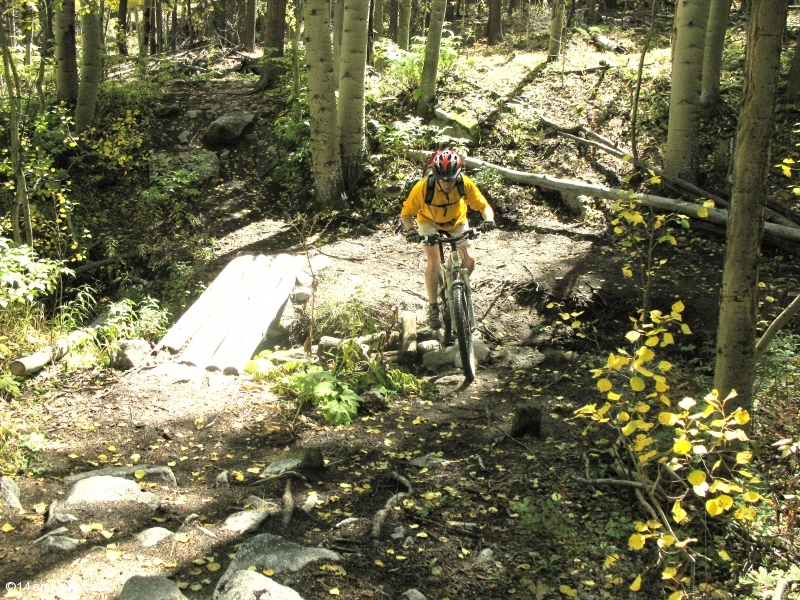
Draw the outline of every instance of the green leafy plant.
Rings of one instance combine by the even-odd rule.
[[[18,246],[6,238],[0,236],[0,308],[5,308],[12,303],[32,303],[41,297],[54,291],[60,276],[65,271],[62,261],[40,258],[33,249],[26,245]]]

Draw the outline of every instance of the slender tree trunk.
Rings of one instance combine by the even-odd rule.
[[[355,194],[362,176],[365,153],[365,110],[364,91],[368,29],[368,20],[370,0],[345,0],[344,8],[339,77],[339,100],[338,121],[341,138],[341,160],[345,191],[349,194]]]
[[[489,11],[488,34],[488,45],[494,45],[498,44],[503,41],[502,24],[502,0],[489,0]]]
[[[384,11],[384,0],[373,0],[373,25],[374,39],[379,39],[383,37],[384,33],[383,27]]]
[[[398,40],[398,32],[399,0],[389,0],[389,5],[390,9],[389,16],[389,36],[396,44]]]
[[[40,0],[39,5],[39,12],[41,32],[40,52],[42,56],[49,57],[53,55],[54,42],[53,7],[53,0]]]
[[[243,17],[244,21],[242,29],[242,44],[245,50],[252,53],[255,49],[255,36],[256,14],[257,4],[256,0],[245,0],[245,6],[244,15]],[[284,6],[284,13],[285,11],[285,4]]]
[[[144,0],[142,19],[139,25],[141,29],[139,55],[143,57],[149,55],[149,41],[150,39],[152,26],[151,21],[151,4],[152,0]]]
[[[57,97],[59,101],[64,102],[69,106],[74,106],[77,99],[79,82],[78,75],[75,29],[75,7],[74,0],[62,0],[56,3],[55,22],[56,26],[55,35],[55,60]]]
[[[155,0],[155,19],[156,25],[155,29],[156,37],[156,53],[160,53],[164,51],[165,47],[164,32],[164,20],[162,0]]]
[[[770,166],[770,142],[773,135],[774,118],[782,39],[788,12],[788,0],[753,0],[747,42],[743,96],[735,145],[732,194],[728,220],[717,343],[717,353],[714,386],[724,399],[732,389],[739,393],[731,405],[752,410],[755,370],[759,252],[764,226],[764,212],[767,195],[767,178]]]
[[[193,15],[191,7],[191,0],[186,0],[186,16],[189,39],[189,45],[190,47],[194,45],[196,34],[193,22]]]
[[[174,53],[177,49],[177,44],[179,28],[178,27],[179,20],[178,19],[178,4],[177,0],[173,0],[174,3],[172,7],[172,19],[170,37],[170,50]]]
[[[565,11],[565,0],[554,0],[551,24],[550,29],[550,38],[548,50],[548,63],[555,60],[561,55],[561,49]]]
[[[700,114],[700,83],[702,72],[706,25],[708,16],[709,0],[679,0],[676,15],[676,34],[672,66],[672,73],[668,131],[665,161],[665,170],[692,183],[696,183],[699,160],[696,141]]]
[[[265,23],[265,28],[263,44],[263,57],[269,59],[280,58],[284,57],[284,52],[286,29],[286,0],[269,0],[267,4],[267,11],[264,19]],[[256,89],[266,89],[276,81],[283,71],[283,66],[278,62],[267,60],[264,65],[260,67],[260,79]]]
[[[426,119],[432,112],[432,104],[435,97],[439,58],[441,46],[442,31],[445,15],[447,0],[433,0],[430,21],[426,43],[425,55],[421,78],[421,92],[417,106],[417,115]]]
[[[127,25],[128,7],[128,0],[119,0],[119,9],[117,14],[116,37],[119,53],[124,56],[128,55],[127,39],[128,31]]]
[[[297,121],[301,118],[300,105],[299,100],[301,91],[300,86],[300,71],[299,50],[301,33],[301,29],[303,21],[302,17],[303,9],[302,0],[294,0],[295,29],[292,33],[292,58],[293,82],[293,103],[295,108]]]
[[[332,0],[333,16],[333,34],[332,38],[334,77],[334,85],[338,90],[340,73],[339,73],[341,53],[342,37],[344,14],[345,0]]]
[[[800,52],[797,51],[800,49],[800,41],[795,46],[795,47],[787,78],[786,97],[786,102],[793,103],[800,99]]]
[[[335,92],[332,53],[330,34],[330,10],[327,0],[305,0],[304,15],[306,59],[310,121],[310,132],[312,156],[312,166],[316,196],[316,203],[319,208],[342,206],[343,186],[340,152],[340,145]]]
[[[82,38],[83,46],[80,83],[75,114],[75,126],[78,133],[87,129],[91,124],[94,118],[98,92],[102,77],[103,63],[103,48],[101,30],[99,7],[96,2],[84,0],[81,18]]]
[[[149,7],[149,34],[148,38],[149,50],[149,54],[152,56],[158,54],[157,31],[157,18],[158,14],[157,5],[158,0],[147,0]]]
[[[412,1],[410,0],[398,0],[397,45],[404,50],[408,50],[410,42],[410,33]]]
[[[705,107],[712,107],[722,103],[722,98],[720,92],[720,84],[722,56],[732,0],[711,0],[707,30],[705,38],[705,46],[703,58],[701,90],[701,105]]]
[[[26,237],[28,245],[33,247],[33,237],[28,192],[23,163],[23,149],[20,136],[21,100],[21,85],[9,47],[6,31],[5,22],[0,19],[0,49],[2,53],[3,73],[8,94],[9,147],[15,182],[15,196],[11,214],[12,234],[15,244],[22,245],[22,239],[20,221],[20,211],[24,212],[26,224]],[[0,3],[0,15],[4,14],[7,8],[5,0]]]

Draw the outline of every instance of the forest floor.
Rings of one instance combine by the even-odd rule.
[[[309,410],[295,420],[296,404],[248,376],[232,377],[175,364],[162,354],[152,366],[131,370],[45,371],[34,380],[42,403],[14,406],[14,416],[46,434],[47,444],[37,457],[43,472],[18,474],[26,514],[0,509],[11,530],[0,533],[0,581],[22,583],[5,597],[42,598],[114,598],[131,575],[164,575],[179,582],[188,598],[208,598],[244,537],[223,532],[218,525],[253,494],[280,504],[285,480],[263,481],[258,474],[275,460],[297,457],[310,445],[321,448],[328,465],[295,494],[300,504],[313,489],[319,500],[311,515],[297,512],[287,526],[271,517],[259,529],[307,546],[326,546],[342,554],[341,569],[311,567],[273,577],[305,598],[394,598],[414,587],[431,600],[531,598],[666,598],[654,552],[634,553],[626,546],[633,520],[644,518],[632,491],[622,487],[596,487],[574,481],[573,476],[605,477],[607,467],[599,453],[615,435],[611,429],[584,433],[585,423],[571,419],[576,409],[600,399],[589,369],[604,364],[608,352],[627,343],[623,337],[642,298],[637,279],[622,276],[625,255],[599,204],[578,218],[545,191],[493,182],[485,191],[497,206],[498,231],[478,239],[478,264],[473,279],[480,335],[493,353],[467,388],[458,370],[435,375],[416,369],[433,387],[418,396],[392,398],[389,409],[361,414],[351,426],[334,428]],[[607,61],[615,67],[637,61],[637,54],[602,54],[587,45],[569,65],[551,64],[532,79],[528,75],[545,60],[543,51],[518,50],[511,56],[473,51],[481,89],[442,91],[442,105],[460,106],[480,120],[494,119],[502,137],[514,129],[535,129],[537,111],[561,123],[575,123],[581,114],[604,135],[622,140],[626,117],[614,108],[614,96],[629,92],[577,70]],[[195,210],[214,239],[220,269],[237,251],[296,252],[299,240],[291,224],[279,218],[262,161],[275,111],[259,96],[234,96],[242,82],[222,79],[177,85],[164,91],[186,109],[213,103],[252,109],[260,117],[246,139],[221,154],[223,183],[202,198]],[[406,245],[394,218],[337,231],[310,251],[325,255],[328,265],[319,272],[318,302],[357,300],[363,304],[423,312],[423,260],[422,249]],[[694,336],[674,352],[672,386],[687,395],[709,392],[724,238],[715,232],[689,228],[677,235],[677,245],[657,252],[670,261],[656,278],[652,305],[666,311],[679,298]],[[85,543],[71,553],[45,554],[32,542],[44,533],[45,507],[67,491],[63,476],[104,466],[136,464],[170,465],[178,487],[153,487],[163,502],[155,517],[109,515],[101,530],[80,531],[78,522],[68,528]],[[506,166],[603,184],[628,172],[625,163],[601,156],[590,156],[543,133],[536,152],[500,148],[490,136],[474,155]],[[785,304],[800,268],[781,251],[767,250],[763,275],[776,304]],[[759,589],[740,585],[738,572],[719,567],[703,575],[716,589],[713,598],[745,598]],[[527,405],[542,410],[541,437],[509,437],[514,412]],[[504,348],[535,346],[544,360],[535,367],[514,370],[501,363]],[[394,474],[404,476],[413,488],[410,496],[389,515],[378,538],[371,535],[377,513],[402,486]],[[152,524],[188,534],[144,549],[132,535]],[[178,149],[176,134],[193,126],[183,114],[154,132],[164,150]],[[562,312],[583,312],[585,340],[558,324]],[[762,419],[755,431],[766,443],[786,435],[774,420]],[[410,460],[431,454],[445,460],[444,466],[415,467]],[[222,469],[232,474],[229,487],[214,483]],[[640,573],[646,573],[640,593],[628,588]],[[71,592],[54,592],[58,585],[71,585]]]

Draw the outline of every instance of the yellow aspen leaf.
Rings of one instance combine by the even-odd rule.
[[[664,394],[659,395],[659,400],[668,407],[671,407],[671,402],[669,398],[669,397]]]
[[[597,388],[602,392],[606,392],[612,389],[613,385],[611,381],[607,378],[603,378],[597,381]]]
[[[713,498],[706,501],[705,506],[706,510],[711,517],[717,516],[723,512],[722,508],[720,506],[717,498]]]
[[[729,561],[731,561],[731,558],[729,554],[723,549],[718,551],[718,555],[724,560]]]
[[[207,570],[213,572],[219,571],[221,567],[220,563],[218,563],[214,562],[207,565]]]
[[[762,496],[758,493],[751,490],[744,493],[742,497],[744,501],[753,503],[758,501],[762,499]]]
[[[657,543],[659,547],[669,547],[675,544],[675,539],[673,535],[669,534],[664,534],[658,539]]]
[[[665,382],[657,379],[654,386],[657,392],[662,393],[666,392],[669,388],[669,387]]]
[[[622,433],[626,436],[630,436],[634,432],[637,430],[637,421],[629,421],[622,429]]]
[[[617,226],[612,230],[617,234],[621,234],[623,233],[623,229],[621,227]]]
[[[633,330],[628,332],[627,332],[625,336],[630,342],[636,342],[641,336],[640,332]]]
[[[340,595],[340,592],[338,588],[334,587],[334,588],[329,589],[329,594],[332,595]]]
[[[750,462],[753,456],[751,451],[743,451],[742,452],[738,452],[736,456],[736,460],[737,464],[746,464]]]
[[[189,538],[189,537],[188,533],[183,532],[179,532],[174,535],[174,539],[179,542],[184,543],[188,542]]]
[[[729,484],[723,480],[717,479],[711,484],[710,491],[713,493],[719,491],[725,493],[729,492],[730,490]]]
[[[382,568],[385,566],[383,562],[380,560],[375,560],[374,563],[377,566]]]
[[[717,502],[722,511],[728,510],[734,503],[733,499],[729,495],[723,494],[717,497]]]
[[[620,400],[621,396],[619,394],[609,391],[607,395],[608,400],[615,401],[616,401]]]
[[[659,336],[658,335],[654,335],[650,337],[645,341],[645,345],[649,347],[653,347],[659,344],[660,340]]]
[[[641,550],[644,546],[646,540],[645,536],[640,533],[635,533],[630,536],[628,541],[628,545],[635,550]]]
[[[642,578],[641,575],[638,575],[629,587],[630,590],[636,592],[640,590],[642,582]]]
[[[680,313],[684,311],[685,307],[685,306],[682,301],[677,301],[672,305],[671,309],[673,312]]]
[[[694,470],[688,475],[687,480],[691,485],[696,486],[706,482],[706,473],[700,470]]]
[[[1,528],[0,526],[0,531],[5,532],[3,533],[8,533],[16,529],[16,528],[9,523],[5,523]]]
[[[563,584],[559,587],[559,591],[563,594],[569,597],[577,598],[578,594],[577,590],[573,589],[569,586],[565,584]]]
[[[635,408],[636,412],[641,413],[645,413],[649,411],[651,407],[648,404],[644,402],[638,402]]]
[[[690,442],[684,439],[680,439],[674,442],[673,451],[677,454],[682,455],[686,455],[692,450],[692,446]]]
[[[662,573],[662,579],[674,579],[677,574],[677,569],[674,567],[666,567]]]
[[[618,421],[622,422],[626,422],[630,420],[630,416],[627,412],[623,411],[617,415],[617,417]]]
[[[638,392],[643,391],[646,386],[645,382],[642,378],[638,377],[633,377],[630,381],[630,386],[633,391]]]
[[[746,410],[742,409],[734,413],[734,420],[740,425],[744,425],[750,421],[749,413]]]
[[[608,569],[612,567],[617,563],[619,559],[619,555],[617,553],[613,553],[608,555],[605,559],[604,564],[604,569]]]
[[[688,397],[684,397],[677,405],[685,410],[690,410],[692,407],[696,405],[696,401],[692,398]]]
[[[634,523],[634,529],[638,532],[644,532],[649,531],[649,528],[647,523],[641,521],[637,521],[635,522]]]
[[[662,524],[658,521],[651,519],[646,522],[648,527],[652,530],[656,530],[661,528]]]
[[[734,514],[734,517],[739,520],[744,520],[751,521],[755,520],[756,514],[756,510],[752,507],[747,507],[743,505],[740,505],[737,510]]]
[[[682,508],[680,499],[673,504],[672,512],[673,518],[676,523],[681,523],[689,514]]]
[[[674,337],[671,333],[667,332],[663,334],[663,335],[660,347],[665,347],[674,343]]]
[[[667,600],[682,600],[684,596],[682,592],[680,591],[676,591],[669,596]]]
[[[659,362],[658,367],[657,367],[660,371],[665,372],[669,371],[672,367],[673,365],[669,362],[665,360],[663,360]]]
[[[637,355],[640,360],[645,363],[651,361],[655,356],[654,352],[647,346],[643,346],[637,351]]]
[[[700,207],[697,211],[697,216],[700,218],[707,218],[708,216],[708,209],[704,207]]]
[[[684,323],[682,323],[680,327],[683,334],[687,335],[691,335],[693,333],[692,332],[688,324]]]
[[[623,276],[628,277],[633,277],[633,271],[628,267],[623,267],[622,270]]]
[[[644,464],[654,457],[658,454],[658,451],[654,450],[652,450],[648,452],[639,456],[638,460],[640,464]]]

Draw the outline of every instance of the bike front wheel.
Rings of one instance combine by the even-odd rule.
[[[441,315],[444,333],[443,338],[443,345],[448,347],[452,342],[452,323],[449,304],[447,297],[447,291],[444,276],[440,270],[439,277],[440,307],[441,311]]]
[[[466,290],[463,282],[454,282],[451,289],[452,299],[452,315],[455,326],[456,340],[458,344],[463,372],[467,381],[470,382],[474,380],[476,371],[476,363],[473,346],[472,333],[470,326],[469,315],[469,308],[467,302]]]

